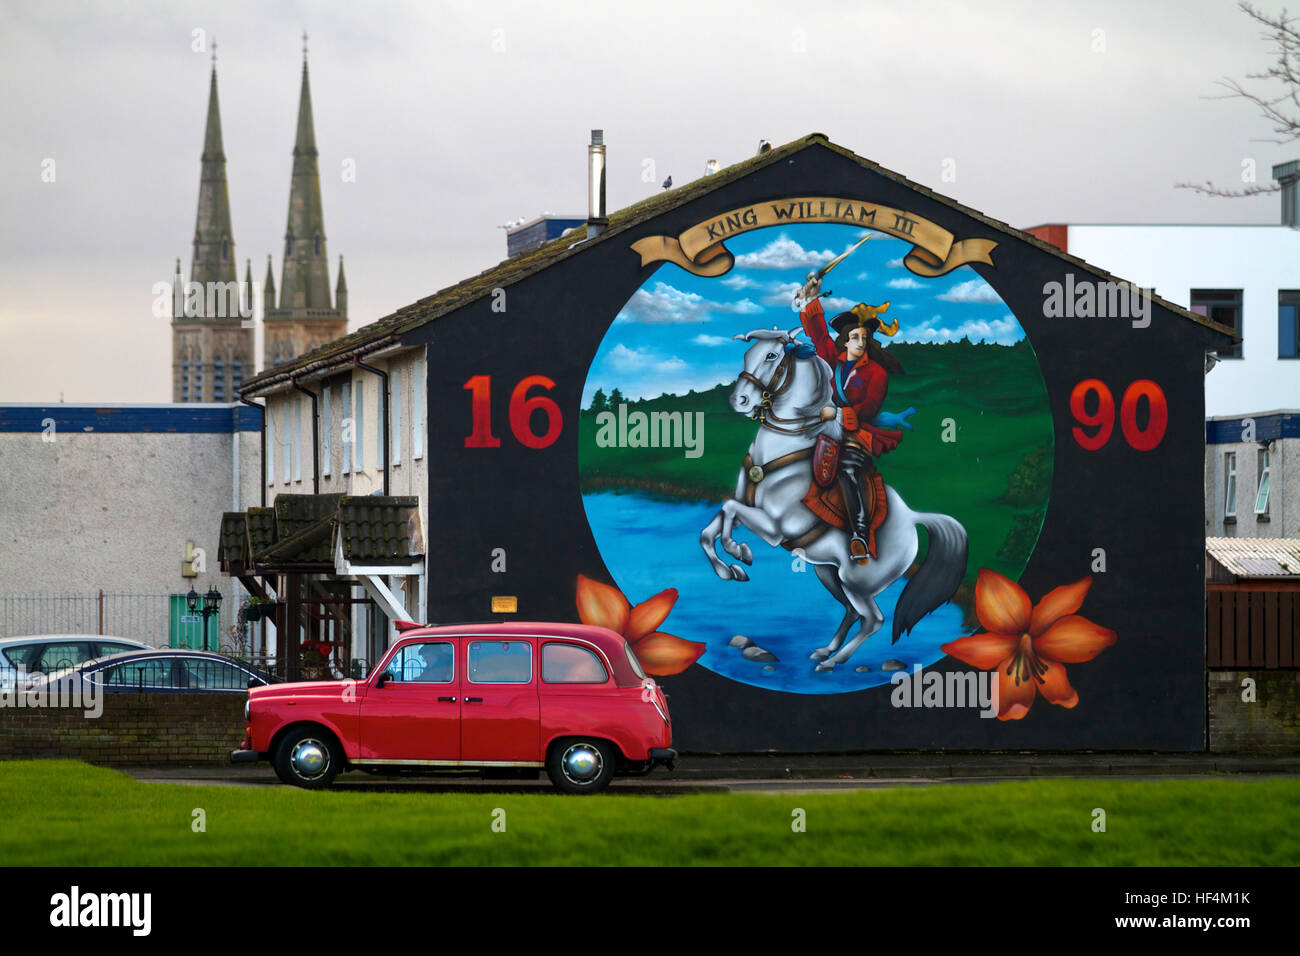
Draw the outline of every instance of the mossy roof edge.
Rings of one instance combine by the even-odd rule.
[[[246,381],[239,394],[251,394],[310,365],[317,365],[334,356],[378,345],[461,308],[491,293],[496,288],[508,286],[650,219],[681,206],[756,171],[809,148],[820,145],[869,170],[996,230],[1112,282],[1126,281],[1023,230],[967,206],[832,142],[825,134],[816,132],[729,166],[716,173],[651,196],[611,213],[606,229],[588,241],[585,223],[566,234],[423,298],[289,362],[264,371]],[[1237,341],[1234,330],[1153,294],[1151,300],[1172,313]]]

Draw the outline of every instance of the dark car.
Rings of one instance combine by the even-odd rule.
[[[40,689],[50,693],[71,692],[74,685],[83,681],[95,684],[100,692],[174,693],[246,693],[251,686],[263,686],[280,680],[237,660],[211,652],[177,649],[157,649],[120,653],[87,661],[39,680],[27,681],[27,690]]]

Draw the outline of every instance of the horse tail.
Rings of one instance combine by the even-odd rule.
[[[921,619],[951,599],[965,575],[968,555],[968,538],[963,526],[951,516],[933,513],[917,513],[915,517],[916,523],[925,527],[929,535],[929,547],[925,560],[905,586],[893,615],[893,633],[891,643],[896,643],[904,633],[909,633]]]

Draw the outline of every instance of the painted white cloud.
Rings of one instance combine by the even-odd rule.
[[[967,337],[973,342],[983,342],[995,344],[1011,345],[1024,336],[1019,325],[1012,315],[1007,315],[1000,319],[974,319],[965,321],[951,327],[944,326],[942,315],[934,315],[931,319],[915,326],[903,325],[898,336],[899,341],[922,342],[937,342],[958,341]]]
[[[1001,304],[1001,300],[990,286],[983,279],[973,279],[954,286],[936,297],[941,300],[952,302],[964,302],[990,304]]]
[[[797,282],[779,282],[769,285],[769,292],[762,297],[761,302],[765,305],[769,306],[791,308],[794,294],[801,288],[801,284]],[[838,296],[829,296],[821,300],[823,308],[828,314],[833,314],[851,309],[859,301]]]
[[[635,293],[617,317],[615,321],[651,324],[679,324],[708,322],[714,313],[737,314],[754,314],[762,311],[761,307],[746,298],[733,302],[720,302],[707,299],[697,293],[685,292],[662,282],[657,282],[652,290],[640,289]]]
[[[743,268],[776,270],[795,269],[810,269],[819,267],[834,258],[838,254],[830,250],[805,250],[799,243],[782,234],[777,238],[756,252],[743,254],[736,258],[736,266]]]
[[[906,277],[890,280],[887,284],[889,288],[896,289],[904,289],[909,290],[922,288],[922,284],[913,278]]]
[[[698,345],[713,347],[720,346],[732,343],[734,340],[726,336],[712,335],[701,333],[692,338],[691,342]]]
[[[722,284],[730,288],[739,290],[758,287],[759,283],[750,277],[740,274],[734,273],[721,280]]]
[[[902,268],[904,265],[904,261],[902,257],[889,260],[885,263],[888,268]]]

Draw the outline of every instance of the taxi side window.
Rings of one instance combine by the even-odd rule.
[[[393,682],[406,683],[451,683],[454,679],[454,648],[450,642],[441,641],[411,644],[404,647],[389,661],[386,670],[391,673]]]
[[[529,683],[532,679],[531,644],[526,641],[476,641],[470,643],[468,649],[468,672],[470,681],[477,683]]]
[[[569,644],[557,643],[546,643],[542,650],[542,676],[544,681],[550,683],[604,683],[608,678],[606,670],[598,656],[588,649]]]

